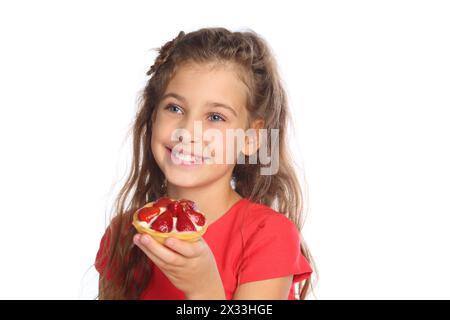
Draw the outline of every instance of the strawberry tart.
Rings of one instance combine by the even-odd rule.
[[[134,213],[132,223],[139,233],[149,235],[162,244],[166,238],[173,237],[192,242],[199,240],[201,236],[205,233],[208,226],[204,215],[199,210],[194,202],[186,199],[176,200],[166,197],[162,197],[156,201],[148,203]]]

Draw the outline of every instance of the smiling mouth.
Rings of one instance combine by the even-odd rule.
[[[189,165],[204,164],[206,159],[210,159],[209,158],[201,157],[195,155],[183,153],[184,152],[172,152],[172,149],[166,146],[166,150],[168,151],[172,158],[178,162],[183,165]]]

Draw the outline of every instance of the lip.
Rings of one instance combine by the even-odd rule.
[[[187,161],[179,159],[178,160],[176,164],[185,167],[197,167],[205,163],[205,160],[210,158],[201,157],[194,155],[196,154],[189,153],[185,153],[184,150],[180,150],[182,151],[181,153],[183,154],[193,156],[191,157],[201,158],[201,160],[195,162]],[[168,152],[168,153],[172,160],[172,148],[165,146],[165,147]]]

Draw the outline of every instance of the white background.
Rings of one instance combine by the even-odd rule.
[[[1,203],[0,242],[0,298],[49,299],[92,299],[96,293],[96,271],[92,266],[113,200],[124,178],[131,156],[126,134],[132,123],[137,98],[147,79],[145,75],[157,54],[152,50],[175,37],[181,29],[187,32],[203,27],[222,26],[234,31],[250,27],[267,39],[276,54],[295,119],[296,140],[291,140],[298,162],[303,163],[308,190],[308,212],[303,233],[317,264],[319,277],[315,290],[316,299],[450,298],[449,216],[450,174],[449,126],[450,94],[450,7],[447,1],[223,1],[170,1],[165,3],[150,1],[1,1],[0,6],[0,189]]]

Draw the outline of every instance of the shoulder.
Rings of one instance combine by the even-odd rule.
[[[118,215],[112,218],[110,223],[106,228],[101,238],[95,260],[95,266],[99,273],[102,273],[107,263],[110,249],[112,243],[116,237],[117,233],[121,234],[121,238],[124,238],[124,233],[122,230],[126,229],[126,225],[130,224],[130,220],[132,216],[132,212],[127,212],[122,215]]]
[[[102,239],[103,240],[106,238],[110,238],[113,233],[115,234],[119,229],[123,229],[123,226],[129,223],[131,223],[132,219],[132,213],[130,212],[126,212],[126,213],[112,217],[104,232]]]
[[[295,238],[298,237],[299,232],[294,222],[290,220],[287,216],[279,212],[264,204],[256,203],[248,200],[243,211],[243,224],[250,234],[247,234],[250,236],[256,233],[264,233],[265,236],[269,236],[282,235]]]
[[[109,224],[106,228],[100,242],[100,247],[99,254],[106,247],[110,247],[111,240],[118,233],[122,235],[122,237],[125,236],[124,230],[130,229],[132,217],[132,212],[127,212],[121,215],[117,215],[112,218]]]
[[[252,225],[262,227],[268,224],[272,225],[272,224],[276,227],[295,227],[295,224],[285,215],[279,212],[264,204],[254,202],[247,200],[245,205],[243,207],[245,218],[247,225]]]

